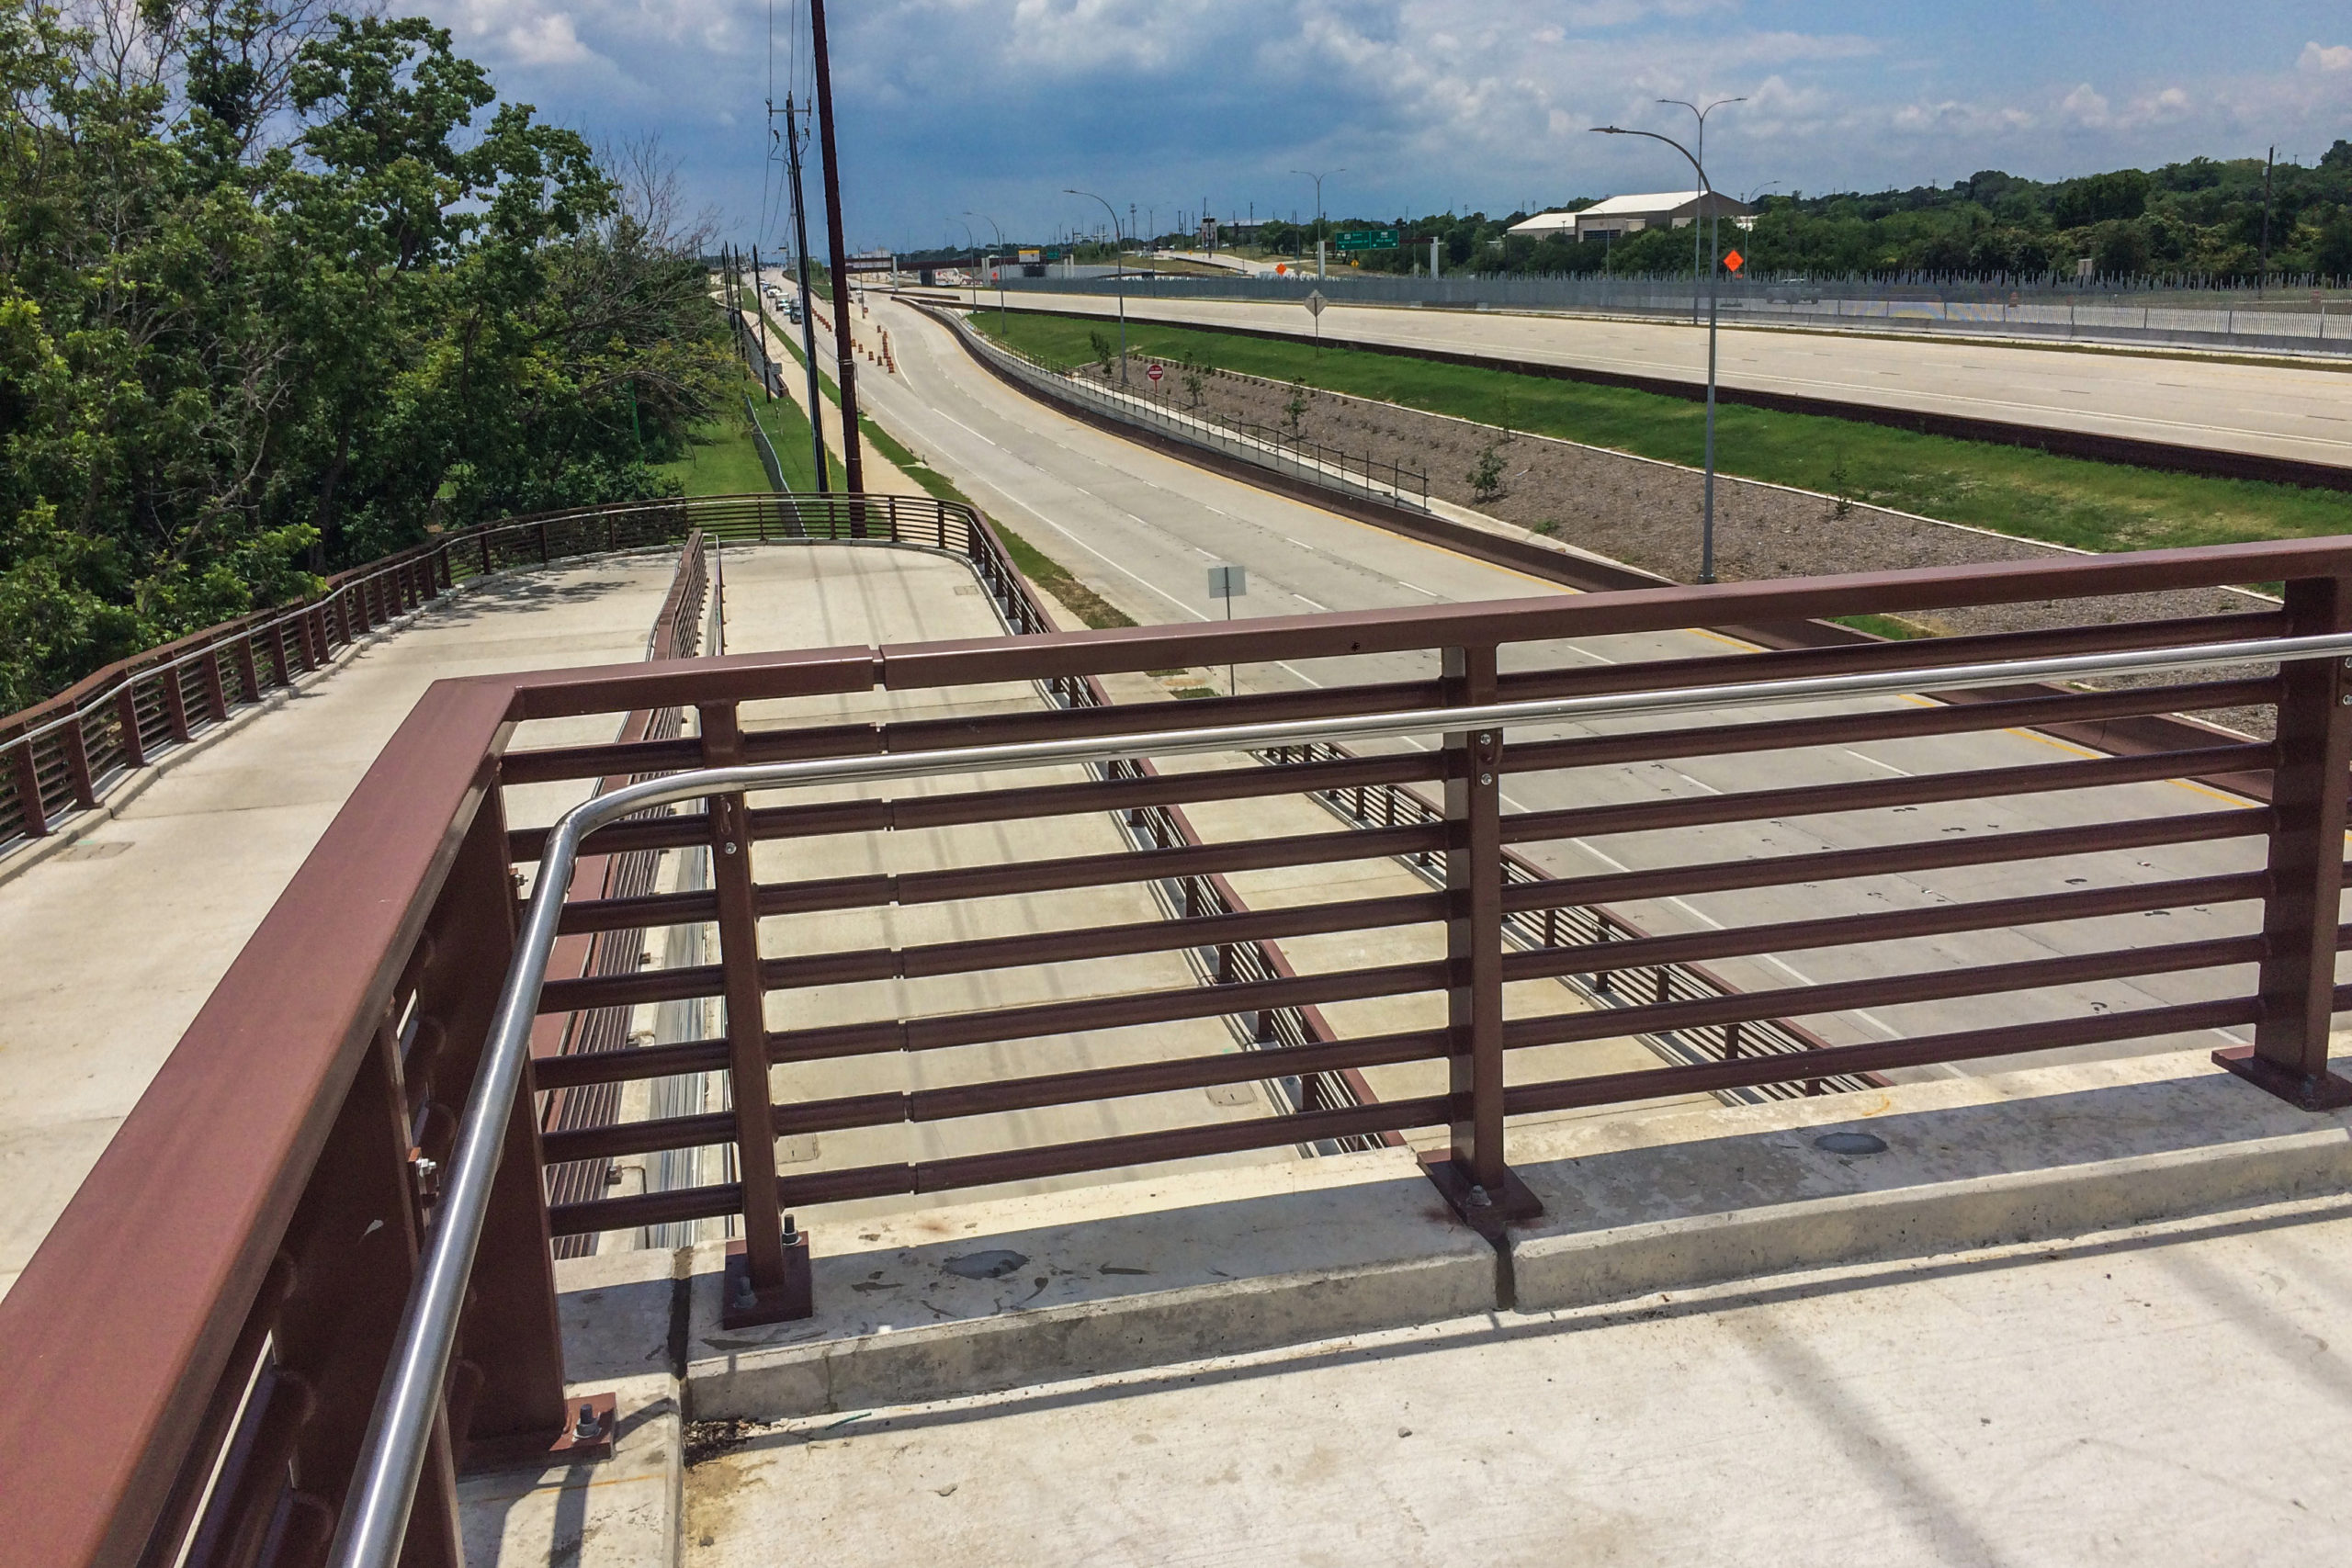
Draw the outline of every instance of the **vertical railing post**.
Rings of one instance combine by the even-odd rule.
[[[225,722],[229,715],[230,707],[220,666],[220,649],[216,646],[206,650],[201,666],[207,707],[211,720],[216,724]]]
[[[43,837],[49,832],[49,825],[42,801],[32,739],[24,738],[13,749],[13,765],[22,830],[28,838]]]
[[[98,804],[85,729],[85,716],[77,711],[60,731],[61,744],[77,806],[83,809],[95,809]]]
[[[128,678],[119,690],[116,701],[124,759],[127,766],[136,767],[144,765],[148,759],[140,726],[134,677]]]
[[[511,1110],[453,1363],[449,1416],[452,1439],[480,1465],[507,1454],[541,1456],[566,1425],[564,1372],[538,1120],[527,1083]],[[424,1153],[446,1166],[458,1118],[476,1077],[515,937],[515,915],[500,793],[493,790],[485,797],[459,849],[428,928],[431,955],[417,977],[418,1046],[412,1049],[405,1099],[414,1123],[425,1127]]]
[[[2332,1110],[2352,1105],[2352,1082],[2328,1072],[2346,817],[2346,779],[2352,754],[2352,660],[2327,660],[2292,661],[2280,668],[2268,871],[2272,887],[2264,910],[2265,957],[2258,975],[2261,1011],[2253,1045],[2216,1051],[2217,1063],[2309,1111]],[[2289,636],[2328,635],[2352,629],[2352,579],[2324,578],[2290,581],[2284,597]]]
[[[1449,1156],[1430,1172],[1460,1213],[1473,1225],[1488,1230],[1541,1211],[1532,1193],[1510,1173],[1504,1159],[1502,1017],[1502,852],[1499,816],[1501,730],[1489,728],[1450,733],[1443,738],[1447,767],[1445,788],[1448,984],[1449,1087],[1453,1106]],[[1454,707],[1497,701],[1497,651],[1490,646],[1445,649],[1443,679],[1446,705]]]
[[[777,1189],[774,1121],[764,1023],[765,987],[762,976],[747,804],[742,793],[708,798],[712,884],[716,892],[739,1170],[743,1196],[744,1241],[729,1245],[723,1316],[729,1325],[743,1325],[808,1317],[812,1312],[806,1242],[787,1247],[783,1234]],[[703,767],[726,767],[743,761],[743,744],[734,703],[715,703],[698,706]]]
[[[159,686],[164,699],[167,727],[174,741],[187,743],[192,736],[180,665],[171,664],[158,671]]]

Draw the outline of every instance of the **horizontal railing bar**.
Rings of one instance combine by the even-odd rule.
[[[1134,851],[985,866],[760,886],[755,894],[758,913],[772,915],[1026,894],[1283,867],[1365,861],[1443,850],[1447,829],[1436,824]]]
[[[1501,890],[1502,907],[1509,914],[1577,905],[1688,896],[1783,884],[1808,884],[1943,868],[2068,857],[2110,851],[2264,836],[2272,831],[2275,816],[2268,807],[2247,807],[2102,824],[1835,851],[1510,884]]]
[[[2130,621],[2084,626],[1711,654],[1696,657],[1504,673],[1498,680],[1498,700],[1515,701],[1577,694],[1668,689],[1728,680],[1772,680],[1899,669],[1922,669],[1992,661],[2082,656],[2192,644],[2202,641],[2225,642],[2285,636],[2292,629],[2284,614],[2276,609],[2169,621]]]
[[[744,1205],[741,1183],[723,1183],[566,1203],[551,1203],[548,1209],[550,1235],[554,1237],[675,1224],[741,1214]]]
[[[1286,1145],[1441,1124],[1449,1119],[1452,1102],[1444,1096],[1270,1116],[1165,1131],[918,1162],[915,1191],[931,1192]]]
[[[1501,842],[1511,844],[1624,834],[1770,818],[1813,817],[1960,800],[1983,800],[2194,777],[2201,773],[2269,770],[2276,763],[2277,749],[2269,743],[2248,743],[2158,753],[1913,775],[1614,805],[1505,814],[1501,819]]]
[[[1507,1049],[1577,1043],[1631,1033],[1659,1033],[1733,1022],[1830,1014],[1860,1009],[2018,991],[2260,962],[2267,948],[2263,936],[2250,935],[1951,970],[1904,974],[1618,1009],[1583,1014],[1557,1014],[1505,1021],[1502,1042]]]
[[[542,988],[537,1010],[541,1016],[611,1007],[681,1000],[723,994],[725,972],[719,964],[705,964],[639,970],[607,976],[589,976],[550,981]]]
[[[1443,1058],[1449,1043],[1444,1031],[1430,1031],[1297,1045],[1274,1045],[1207,1056],[1123,1066],[903,1093],[880,1093],[774,1106],[774,1132],[778,1136],[1011,1112],[1289,1077]],[[718,1112],[548,1134],[542,1140],[546,1163],[615,1157],[730,1143],[734,1134],[732,1113]]]
[[[1611,942],[1507,952],[1501,960],[1506,981],[1617,971],[1903,940],[1986,930],[2003,930],[2159,909],[2262,899],[2270,890],[2267,872],[2252,873],[1936,906],[1760,926],[1745,926]]]
[[[1600,766],[1685,757],[1800,749],[2008,728],[2035,728],[2106,719],[2273,704],[2278,696],[2275,678],[2120,690],[1740,724],[1700,726],[1519,743],[1505,747],[1500,766],[1506,773]]]
[[[729,1065],[729,1043],[724,1038],[638,1047],[618,1051],[537,1058],[532,1066],[534,1088],[542,1091],[600,1083],[631,1081],[723,1069]]]
[[[872,949],[763,960],[763,983],[771,990],[891,978],[918,978],[1239,943],[1332,931],[1363,931],[1443,920],[1448,902],[1441,892],[1317,905],[1309,905],[928,944],[895,949]]]
[[[2067,1048],[2121,1040],[2225,1028],[2256,1022],[2263,1012],[2259,998],[2248,998],[2125,1011],[1848,1046],[1830,1046],[1809,1052],[1647,1069],[1507,1088],[1504,1096],[1506,1115],[1539,1113],[1962,1061]],[[2338,988],[2338,1010],[2352,1004],[2352,986]]]
[[[1293,1045],[1273,1045],[1217,1055],[1037,1076],[998,1082],[919,1090],[908,1095],[910,1121],[936,1121],[1246,1082],[1442,1058],[1449,1049],[1449,1036],[1442,1030]]]
[[[1449,965],[1441,960],[1052,1002],[922,1018],[883,1020],[766,1033],[769,1060],[781,1064],[899,1051],[922,1051],[1222,1016],[1439,988],[1445,985]]]
[[[945,795],[828,802],[818,805],[760,808],[750,812],[750,837],[763,841],[850,833],[904,831],[1069,815],[1144,809],[1151,807],[1439,779],[1443,775],[1445,758],[1432,752],[1405,752],[1286,767],[1273,776],[1261,765],[1011,789],[973,789]],[[698,813],[625,821],[601,829],[581,846],[583,855],[693,846],[708,842],[707,817]],[[521,863],[537,858],[548,830],[531,828],[509,833],[510,858]]]

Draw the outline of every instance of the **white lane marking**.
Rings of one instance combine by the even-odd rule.
[[[1399,586],[1434,599],[1442,599],[1443,596],[1427,589],[1400,579],[1391,579]]]
[[[1328,607],[1306,596],[1292,591],[1292,596],[1298,602],[1307,605],[1312,609],[1318,612],[1325,612]]]
[[[1883,770],[1897,776],[1906,778],[1917,776],[1912,773],[1849,748],[1844,748],[1845,753],[1862,762]]]
[[[1096,549],[1061,525],[999,485],[994,487],[1010,501],[1087,552],[1196,620],[1206,621],[1209,617]]]

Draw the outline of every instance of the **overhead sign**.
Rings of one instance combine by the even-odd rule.
[[[844,259],[844,270],[849,274],[888,273],[898,270],[895,256],[888,253],[847,255]]]
[[[1313,290],[1306,298],[1305,302],[1311,314],[1318,318],[1327,304],[1326,298],[1317,290]]]
[[[1246,569],[1238,565],[1218,564],[1207,568],[1208,591],[1210,598],[1227,600],[1247,596]]]
[[[1397,248],[1399,244],[1398,230],[1391,229],[1341,231],[1335,238],[1335,248],[1342,253],[1353,251]]]
[[[1736,274],[1744,266],[1744,256],[1735,248],[1724,256],[1724,264],[1727,270]]]
[[[1036,248],[1023,248],[1018,251],[1016,259],[1024,264],[1034,264],[1045,259],[1043,253]]]

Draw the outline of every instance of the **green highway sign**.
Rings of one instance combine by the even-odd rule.
[[[1398,231],[1394,229],[1343,231],[1335,236],[1335,246],[1340,252],[1396,248],[1400,244]]]

